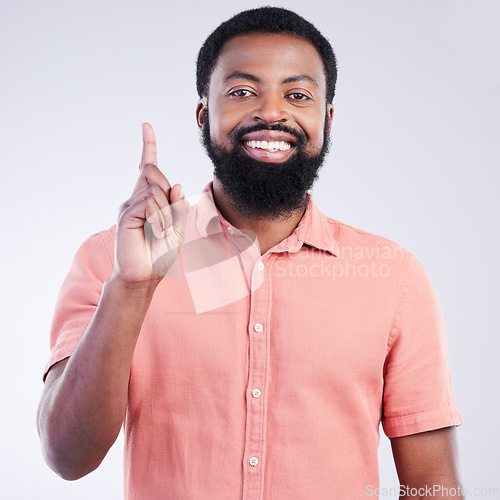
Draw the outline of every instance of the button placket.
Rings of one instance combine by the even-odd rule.
[[[265,389],[269,359],[269,334],[270,287],[265,282],[266,276],[262,272],[267,264],[259,260],[253,267],[254,277],[257,273],[262,283],[259,287],[251,289],[249,325],[249,369],[247,391],[247,427],[245,445],[243,497],[247,500],[261,500],[263,491],[265,439],[267,398]]]

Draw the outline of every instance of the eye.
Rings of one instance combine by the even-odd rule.
[[[253,94],[247,89],[238,89],[229,93],[229,95],[242,98],[248,97]]]
[[[298,92],[294,92],[290,94],[288,94],[288,97],[292,98],[292,100],[299,101],[305,101],[310,100],[310,97],[305,94]]]

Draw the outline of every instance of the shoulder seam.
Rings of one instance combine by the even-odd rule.
[[[387,349],[386,354],[388,354],[395,340],[396,334],[400,326],[401,321],[406,304],[406,300],[410,286],[411,280],[413,276],[416,262],[416,257],[412,253],[408,252],[405,261],[403,265],[403,269],[398,297],[394,313],[389,332],[387,343]]]
[[[102,242],[106,251],[106,254],[108,258],[111,265],[112,267],[113,265],[113,259],[111,255],[110,251],[106,242],[103,236],[102,232],[98,232],[94,234],[94,236],[98,236],[99,238]]]

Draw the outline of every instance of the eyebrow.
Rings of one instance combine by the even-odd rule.
[[[246,73],[237,71],[230,74],[230,75],[225,78],[225,83],[226,82],[232,79],[243,79],[251,81],[258,83],[261,81],[258,77],[249,73]]]
[[[234,79],[243,79],[251,81],[257,83],[261,82],[260,78],[252,74],[238,71],[231,73],[231,74],[225,78],[225,82]],[[298,74],[289,77],[282,81],[282,84],[294,83],[296,82],[305,81],[309,82],[313,84],[319,88],[317,81],[311,77],[307,75],[302,74]]]
[[[282,82],[283,84],[292,83],[303,81],[305,81],[309,82],[313,84],[317,87],[319,88],[319,86],[316,80],[311,77],[307,75],[301,74],[297,75],[295,75],[287,78]]]

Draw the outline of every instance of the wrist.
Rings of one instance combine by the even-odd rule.
[[[138,299],[142,298],[147,299],[151,299],[157,287],[161,280],[161,277],[148,279],[143,281],[135,282],[128,281],[124,279],[115,272],[107,279],[103,287],[110,291],[112,290],[120,295],[124,295],[130,298]]]

